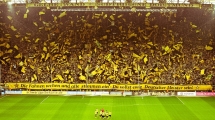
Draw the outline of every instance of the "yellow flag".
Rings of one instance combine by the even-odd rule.
[[[35,80],[34,77],[31,77],[31,81],[34,81]]]
[[[37,38],[36,38],[35,43],[39,43],[37,42],[41,39]]]
[[[43,47],[43,51],[47,52],[47,47]]]
[[[169,49],[169,46],[166,46],[164,49],[166,52],[169,51],[170,47]]]
[[[95,70],[91,72],[92,77],[93,76],[97,74],[96,70]]]
[[[16,15],[19,15],[20,11],[20,10],[16,12]]]
[[[89,70],[89,65],[87,65],[85,69],[85,72],[88,72]]]
[[[105,70],[100,69],[96,72],[99,74],[100,74]]]
[[[14,50],[10,49],[5,52],[6,53],[12,53],[13,51]]]
[[[79,55],[79,59],[82,59],[82,57],[83,56]]]
[[[15,35],[16,38],[19,38],[21,36],[19,35]]]
[[[25,64],[21,61],[19,64],[19,66],[23,66]]]
[[[26,69],[27,68],[23,66],[21,70],[22,74],[23,73],[27,72],[25,71]]]
[[[44,59],[45,58],[45,54],[43,52],[41,55],[41,59]]]
[[[39,14],[40,15],[44,15],[46,13],[44,11],[40,11]]]
[[[26,13],[29,13],[29,9],[28,10],[27,8]]]
[[[175,49],[179,51],[182,47],[182,45],[181,44],[177,44],[173,46]]]
[[[146,17],[150,16],[151,13],[149,11],[146,15]]]
[[[198,33],[202,30],[196,30],[196,33]]]
[[[119,18],[123,17],[123,14],[122,14],[117,17]]]
[[[58,45],[54,43],[56,42],[52,42],[51,41],[50,46],[55,46]]]
[[[34,75],[33,75],[35,80],[37,80],[37,77],[35,73]]]
[[[55,17],[54,15],[54,21],[58,20],[57,19],[56,15]]]
[[[62,76],[59,74],[57,74],[56,76],[59,80],[63,81],[61,80],[64,80]]]
[[[132,37],[137,37],[137,34],[133,33],[131,33],[130,35],[129,33],[128,39],[130,39]]]
[[[158,80],[158,78],[155,78],[153,81],[153,83],[156,83]]]
[[[197,26],[196,25],[192,25],[192,28],[197,28]]]
[[[106,35],[102,37],[105,41],[107,39],[107,35]]]
[[[69,70],[67,70],[62,73],[66,74],[69,74]]]
[[[17,55],[13,58],[18,58],[16,59],[21,58],[22,58],[22,55],[20,54]]]
[[[153,46],[153,43],[152,42],[148,42],[147,44]]]
[[[45,60],[45,61],[50,57],[50,53],[47,53]]]
[[[111,60],[111,53],[109,53],[109,54],[105,56],[105,59],[110,62]]]
[[[204,75],[205,73],[205,69],[202,69],[200,72],[201,75]]]
[[[112,14],[110,17],[111,20],[115,20],[114,16]]]
[[[5,61],[1,60],[0,60],[2,64],[6,65],[4,64],[6,64]]]
[[[5,47],[8,48],[10,48],[10,45],[7,43]]]
[[[61,18],[65,16],[66,14],[67,16],[66,12],[67,11],[63,12],[57,17]]]
[[[206,45],[205,48],[207,50],[213,50],[213,47]]]
[[[108,77],[108,79],[112,79],[116,77],[112,75]]]
[[[48,66],[46,66],[46,69],[49,73],[50,70]]]
[[[7,16],[8,19],[11,20],[12,20],[12,17],[11,16]]]
[[[145,57],[144,58],[144,63],[146,64],[148,60],[147,56]]]
[[[23,14],[25,15],[22,17],[26,19],[27,18],[27,14]]]
[[[188,81],[190,80],[190,76],[191,75],[187,74],[185,76]]]
[[[106,13],[103,17],[103,19],[107,18],[107,14]]]
[[[81,65],[79,65],[78,63],[78,67],[81,71],[82,69]]]
[[[17,51],[19,49],[17,45],[14,46],[14,47]]]
[[[32,65],[30,65],[30,68],[34,70],[35,67]]]
[[[5,47],[7,43],[2,43],[1,45],[0,43],[0,47],[3,46]],[[3,39],[2,38],[2,40],[3,40]]]
[[[79,78],[81,80],[86,80],[86,77],[82,75],[80,75]]]
[[[16,31],[17,29],[13,26],[9,27],[12,29],[10,30]]]
[[[134,53],[133,52],[133,57],[137,58],[141,57],[140,56]]]
[[[37,26],[38,26],[37,22],[33,22],[34,25]]]

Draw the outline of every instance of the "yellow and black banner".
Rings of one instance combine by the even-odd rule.
[[[6,86],[10,89],[22,89],[20,88],[29,89],[36,89],[40,90],[45,89],[52,89],[61,90],[59,89],[74,90],[87,89],[91,90],[106,89],[125,90],[146,90],[144,89],[151,90],[212,90],[212,86],[210,85],[161,85],[143,84],[105,84],[76,84],[58,83],[35,83],[37,84],[29,83],[6,83]]]

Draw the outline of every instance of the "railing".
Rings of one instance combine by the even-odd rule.
[[[215,4],[215,0],[134,0],[130,2],[129,2],[126,0],[104,0],[100,1],[96,0],[0,0],[0,3],[9,3],[14,4],[14,3],[18,4],[27,3],[173,3],[190,4],[196,3],[199,4]]]

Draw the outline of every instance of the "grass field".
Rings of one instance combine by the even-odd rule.
[[[215,97],[134,97],[128,96],[124,97],[96,96],[47,96],[43,95],[39,96],[19,95],[12,96],[0,96],[0,120],[98,120],[101,118],[95,118],[94,113],[95,109],[99,109],[104,108],[104,109],[112,112],[112,118],[109,120],[215,120]]]

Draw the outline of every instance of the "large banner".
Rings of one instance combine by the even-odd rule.
[[[27,89],[38,89],[42,90],[46,89],[50,89],[61,90],[59,89],[74,90],[87,89],[91,90],[102,89],[107,89],[126,90],[140,90],[144,89],[149,90],[176,90],[180,91],[199,90],[212,90],[212,86],[210,85],[161,85],[143,84],[125,84],[127,85],[121,84],[76,84],[58,83],[34,83],[36,84],[30,83],[6,83],[6,86],[10,89],[18,89],[22,88]]]

